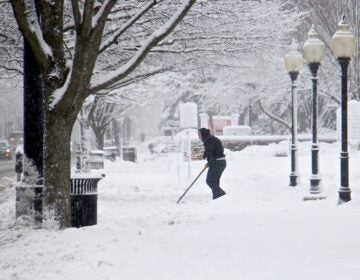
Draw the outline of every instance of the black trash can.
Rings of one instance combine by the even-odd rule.
[[[122,147],[123,160],[125,161],[129,161],[136,162],[137,158],[136,152],[136,148],[134,147],[124,147],[123,149]]]
[[[89,226],[97,224],[97,184],[101,178],[97,177],[92,178],[71,178],[70,200],[71,214],[71,227],[78,227]]]

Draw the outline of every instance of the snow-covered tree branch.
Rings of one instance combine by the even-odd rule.
[[[40,65],[44,68],[49,68],[49,59],[52,55],[51,49],[48,45],[44,40],[43,35],[40,28],[35,6],[33,5],[28,5],[24,4],[22,0],[11,0],[12,5],[15,17],[16,17],[19,28],[23,34],[23,35],[29,43],[34,51],[34,55],[35,55]]]
[[[126,38],[135,38],[134,21],[149,28],[151,24],[157,22],[151,19],[155,12],[147,18],[143,18],[155,5],[155,1],[146,1],[145,5],[141,2],[131,0],[125,4],[121,1],[112,0],[96,1],[92,0],[80,1],[38,1],[39,6],[35,7],[36,1],[11,0],[12,7],[18,25],[24,37],[28,42],[42,71],[43,80],[45,116],[44,127],[44,211],[53,211],[61,227],[68,227],[70,223],[70,217],[68,184],[70,176],[70,139],[72,127],[85,99],[91,94],[110,87],[114,84],[127,79],[132,72],[139,67],[151,49],[167,36],[185,16],[197,0],[169,1],[159,1],[159,7],[160,11],[170,7],[167,14],[158,13],[157,18],[163,18],[153,26],[152,32],[147,32],[141,40],[142,48],[131,56],[120,60],[113,60],[122,50],[113,44],[119,39],[121,34],[127,33]],[[128,20],[128,26],[124,30],[124,25],[111,25],[114,18]],[[117,14],[126,14],[129,7],[133,10],[137,9],[136,16],[130,19]],[[108,31],[114,31],[112,38]],[[130,43],[124,39],[123,44]],[[61,168],[57,167],[61,162]],[[163,68],[158,65],[157,69]]]
[[[153,47],[170,33],[188,12],[196,0],[186,0],[175,14],[164,24],[162,28],[156,31],[144,42],[142,46],[130,60],[123,66],[119,69],[105,76],[100,77],[96,77],[95,80],[92,84],[90,90],[93,93],[99,91],[104,88],[124,78],[136,68],[143,60],[147,54],[151,49]]]

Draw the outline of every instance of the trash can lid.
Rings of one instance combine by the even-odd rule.
[[[71,179],[101,179],[103,176],[97,172],[92,172],[86,173],[82,172],[84,173],[77,173],[71,174]]]

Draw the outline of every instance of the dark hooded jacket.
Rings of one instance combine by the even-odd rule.
[[[210,134],[210,130],[205,128],[200,128],[199,131],[201,135],[202,140],[204,144],[205,151],[204,152],[203,158],[206,159],[209,163],[217,159],[225,157],[224,152],[224,150],[222,144],[220,140],[214,136]]]

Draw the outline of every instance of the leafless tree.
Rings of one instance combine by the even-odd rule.
[[[138,67],[148,54],[150,50],[165,38],[185,16],[197,0],[173,1],[130,1],[126,2],[113,0],[101,1],[90,0],[80,1],[75,0],[39,1],[39,12],[40,24],[37,19],[33,1],[11,0],[13,11],[19,28],[29,43],[38,63],[42,68],[44,95],[44,209],[55,213],[54,217],[62,228],[70,226],[69,188],[70,168],[70,136],[73,125],[85,99],[91,94],[97,93],[126,78]],[[158,14],[160,21],[154,22],[150,32],[136,42],[142,46],[130,56],[116,62],[114,67],[105,72],[96,70],[101,68],[97,64],[99,55],[109,51],[114,53],[116,42],[121,42],[118,52],[135,42],[121,40],[123,32],[129,32],[147,19],[147,13],[153,9],[162,9],[167,6],[169,7],[167,15]],[[112,18],[112,11],[119,10],[126,11],[130,5],[137,8],[138,12],[123,18],[121,23]],[[119,32],[108,35],[106,31],[110,28]]]

